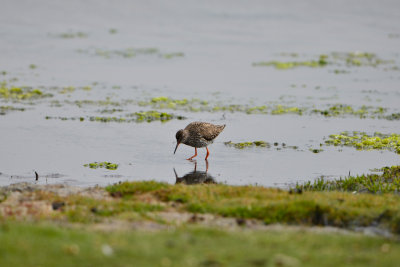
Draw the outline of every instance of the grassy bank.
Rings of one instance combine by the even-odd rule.
[[[102,232],[58,227],[53,225],[39,224],[3,224],[0,228],[0,266],[7,266],[322,266],[368,266],[396,266],[400,259],[400,243],[384,239],[352,234],[348,235],[287,230],[283,231],[238,231],[234,232],[192,227],[168,231],[149,232],[129,231]]]
[[[102,188],[77,188],[60,185],[39,185],[23,183],[0,188],[0,266],[59,266],[90,265],[107,266],[241,266],[321,266],[353,265],[395,266],[400,259],[400,244],[397,240],[400,233],[400,198],[396,186],[399,177],[399,167],[382,168],[382,174],[375,174],[345,178],[338,180],[307,183],[289,191],[255,186],[231,186],[219,184],[173,185],[151,181],[125,182]],[[392,238],[372,237],[347,231],[355,229],[369,229],[384,235],[392,234]],[[370,190],[373,184],[379,184],[388,190]],[[332,229],[323,226],[338,227]]]

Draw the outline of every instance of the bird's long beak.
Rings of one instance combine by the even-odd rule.
[[[181,142],[177,142],[176,149],[175,147],[174,154],[175,154],[178,147],[180,143]]]

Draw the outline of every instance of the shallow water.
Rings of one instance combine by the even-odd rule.
[[[304,1],[297,3],[286,1],[256,1],[251,3],[236,1],[203,2],[187,1],[152,2],[112,1],[3,1],[0,13],[0,35],[1,71],[7,71],[0,81],[18,79],[13,85],[39,87],[54,97],[14,103],[0,98],[0,104],[27,108],[24,112],[14,111],[0,117],[0,185],[34,180],[34,170],[39,173],[39,183],[67,183],[80,186],[105,185],[119,181],[151,179],[176,183],[174,168],[180,177],[193,171],[195,163],[184,160],[194,153],[193,148],[183,146],[173,155],[175,132],[194,119],[228,125],[210,148],[208,175],[216,181],[231,184],[253,184],[280,186],[321,176],[336,177],[364,173],[383,166],[399,164],[399,155],[389,151],[358,151],[353,148],[322,146],[323,151],[316,154],[308,150],[319,147],[329,135],[349,131],[400,133],[399,120],[361,119],[355,116],[328,117],[306,114],[301,116],[293,114],[274,115],[221,112],[191,112],[180,110],[164,110],[188,118],[163,122],[140,123],[90,122],[86,116],[113,116],[151,109],[137,105],[137,101],[149,101],[152,97],[195,98],[224,104],[259,105],[274,103],[293,106],[326,108],[331,104],[349,104],[357,108],[363,105],[387,108],[389,113],[399,113],[400,89],[400,71],[392,67],[400,67],[400,34],[399,4],[395,1],[363,1],[362,7],[359,1]],[[322,68],[301,67],[287,70],[278,70],[272,67],[252,67],[253,62],[276,60],[285,61],[315,59],[321,54],[359,51],[372,53],[393,63],[376,67],[329,66]],[[113,54],[107,58],[95,55],[96,49],[120,51],[129,48],[158,48],[163,54],[181,52],[185,56],[168,59],[152,54],[126,58]],[[223,144],[227,141],[240,142],[262,140],[280,145],[267,148],[234,149]],[[107,96],[113,101],[131,100],[121,106],[77,105],[69,103],[75,100],[105,100]],[[82,165],[96,161],[107,161],[120,164],[117,170],[91,169]],[[79,89],[63,94],[51,87],[80,86],[93,86],[89,91]],[[204,150],[200,148],[196,170],[205,172]],[[46,116],[85,117],[85,121],[52,119],[46,120]],[[84,32],[86,37],[62,38],[59,34]],[[113,114],[100,114],[106,108],[124,110]],[[298,53],[298,58],[284,56],[280,53]],[[334,69],[346,70],[350,73],[334,74]],[[282,143],[299,148],[283,148]],[[114,35],[109,29],[117,29]],[[58,99],[60,106],[53,104]]]

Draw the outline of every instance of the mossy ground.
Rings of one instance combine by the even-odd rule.
[[[400,244],[396,241],[358,235],[348,235],[289,230],[281,231],[239,231],[233,232],[221,230],[192,227],[151,232],[143,232],[131,230],[125,231],[104,232],[74,228],[67,228],[54,225],[25,223],[1,223],[0,228],[0,266],[184,266],[322,266],[397,266],[400,259]]]
[[[371,227],[391,232],[396,238],[400,232],[400,196],[392,193],[372,194],[357,194],[345,192],[338,192],[339,188],[330,188],[333,192],[308,192],[306,187],[291,191],[253,186],[232,186],[217,184],[175,185],[150,181],[146,182],[127,182],[111,185],[106,188],[78,189],[73,190],[63,186],[38,186],[26,184],[0,188],[0,266],[68,266],[75,265],[124,266],[132,264],[140,266],[320,266],[322,261],[325,266],[396,266],[400,258],[400,243],[393,238],[374,237],[331,229],[327,231],[323,226],[333,226],[349,229],[356,227]],[[398,166],[384,170],[381,178],[389,183],[394,181],[392,176],[398,177]],[[217,223],[207,223],[207,216],[212,216]],[[231,224],[221,224],[222,220],[230,220]],[[283,226],[272,227],[277,223]],[[320,226],[315,229],[308,226]],[[317,191],[324,188],[313,188]]]

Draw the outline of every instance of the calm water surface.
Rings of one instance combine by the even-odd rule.
[[[0,12],[0,71],[7,71],[0,79],[16,86],[40,87],[44,92],[53,94],[52,98],[13,103],[0,98],[0,106],[12,105],[26,108],[24,112],[14,111],[0,117],[0,185],[34,180],[34,170],[40,174],[39,183],[65,183],[82,186],[105,185],[124,180],[155,180],[173,183],[182,181],[182,177],[193,177],[194,167],[199,173],[193,179],[235,184],[257,184],[269,186],[280,186],[323,176],[334,177],[364,173],[383,166],[399,164],[399,155],[389,151],[358,151],[352,148],[324,147],[321,153],[311,153],[309,148],[319,148],[327,136],[345,131],[400,133],[400,122],[380,119],[361,119],[353,116],[329,118],[317,115],[270,115],[221,112],[191,112],[176,110],[164,110],[188,118],[166,122],[134,123],[99,122],[45,119],[46,116],[58,117],[115,116],[151,109],[137,105],[137,101],[148,101],[153,97],[166,96],[177,99],[194,98],[225,104],[262,105],[273,103],[302,107],[327,107],[332,104],[348,104],[357,108],[363,105],[388,108],[389,112],[400,112],[400,71],[383,67],[351,67],[300,68],[279,71],[271,67],[253,67],[252,62],[278,60],[284,61],[316,59],[320,53],[368,51],[391,62],[391,67],[400,67],[400,3],[396,1],[224,1],[215,2],[179,1],[20,1],[2,0]],[[210,148],[209,166],[206,174],[205,149],[200,149],[196,162],[185,161],[195,152],[193,148],[181,145],[174,156],[175,132],[195,120],[228,125]],[[158,48],[163,54],[182,52],[184,57],[165,58],[150,54],[127,58],[111,53],[109,57],[97,56],[95,51],[120,51],[129,48]],[[279,146],[239,150],[223,145],[227,141],[240,142],[262,140]],[[75,105],[70,103],[76,100],[107,100],[116,102],[129,101],[121,106]],[[117,170],[91,169],[82,165],[96,161],[107,161],[120,164]],[[79,89],[63,94],[51,87],[81,86],[93,86],[89,91]],[[60,34],[84,32],[83,37],[63,38]],[[115,114],[101,114],[104,108],[123,109]],[[298,58],[282,56],[281,53],[298,53]],[[349,72],[342,74],[333,74],[338,68]],[[282,143],[298,149],[282,148]]]

